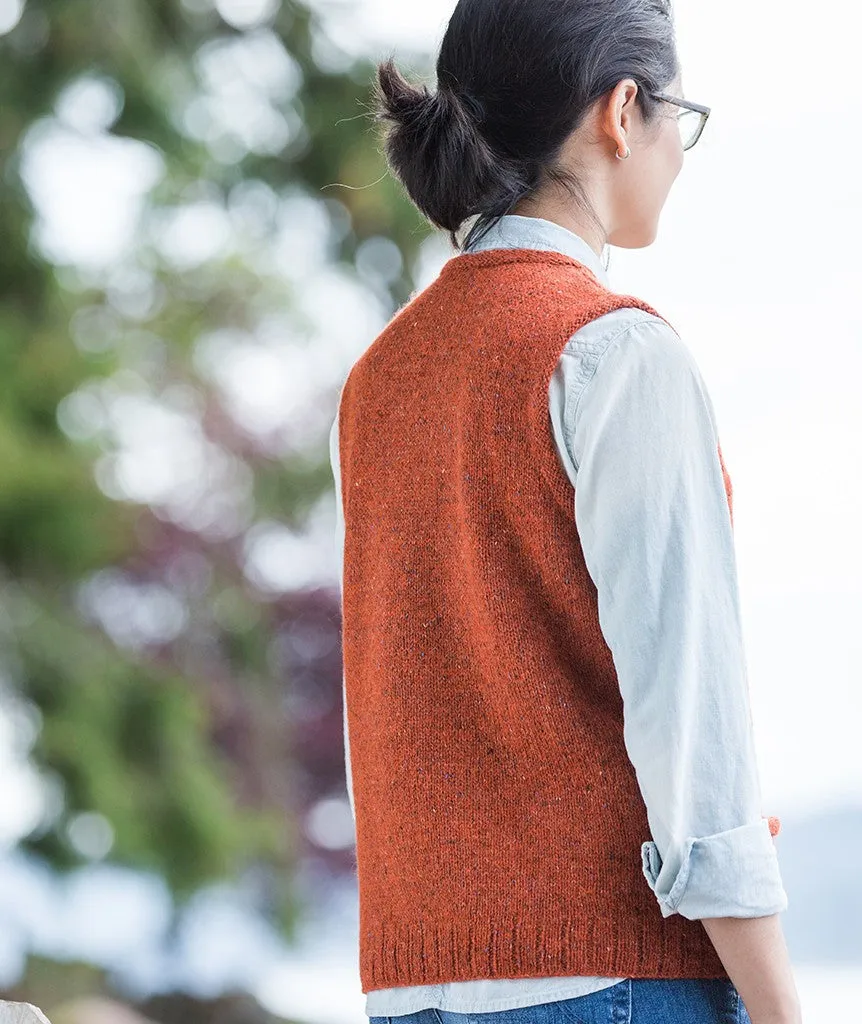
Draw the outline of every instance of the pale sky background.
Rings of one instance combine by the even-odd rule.
[[[640,251],[611,250],[611,286],[647,300],[675,326],[703,369],[717,412],[725,457],[733,481],[736,539],[764,812],[788,819],[836,805],[862,805],[862,760],[857,733],[862,707],[862,486],[860,482],[862,319],[853,302],[861,274],[857,66],[862,12],[848,1],[819,4],[679,1],[675,10],[686,96],[712,106],[710,121],[671,191],[654,245]],[[161,976],[214,992],[225,979],[246,979],[271,1009],[322,1024],[364,1020],[355,961],[355,893],[346,893],[327,926],[311,921],[303,950],[289,956],[237,914],[228,892],[204,894],[188,924],[184,955],[169,965],[141,952],[162,922],[164,895],[158,882],[111,871],[82,873],[68,887],[53,885],[10,860],[0,874],[0,904],[16,909],[19,924],[0,933],[0,966],[14,962],[20,936],[30,934],[44,950],[81,949],[101,962],[133,964],[138,985]],[[86,105],[67,103],[67,132],[36,138],[25,165],[41,220],[36,236],[46,249],[95,267],[115,259],[133,229],[138,196],[159,177],[151,152],[81,134],[81,109],[97,124],[108,98],[96,91]],[[288,409],[301,421],[317,393],[329,395],[386,321],[375,302],[325,265],[316,211],[297,201],[282,241],[305,272],[303,299],[318,313],[322,345],[308,347],[301,377],[288,349],[229,363],[229,398],[238,415],[273,419]],[[341,48],[397,57],[409,74],[411,53],[436,50],[454,4],[433,0],[411,6],[392,0],[320,1],[330,23],[332,60]],[[331,509],[326,503],[310,539],[274,534],[261,544],[257,573],[280,583],[336,574]],[[181,263],[219,251],[227,230],[218,212],[201,204],[176,226],[174,251]],[[34,781],[9,753],[0,721],[5,786],[0,847],[22,829],[36,794]],[[157,447],[142,417],[137,439],[124,440],[144,497],[154,485],[148,466],[170,466],[173,444]],[[226,18],[249,25],[271,8],[273,0],[212,0]],[[842,990],[809,975],[810,1024],[833,1019],[827,1000]],[[426,248],[422,276],[427,282],[448,254],[442,238]],[[0,33],[18,19],[20,0],[0,0]],[[98,898],[111,902],[111,930],[93,907]],[[183,424],[170,420],[160,434],[175,439]],[[308,393],[296,395],[297,378]]]

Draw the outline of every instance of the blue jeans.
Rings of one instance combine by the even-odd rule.
[[[371,1016],[368,1024],[751,1024],[751,1020],[735,987],[728,979],[652,979],[634,978],[586,995],[513,1009],[476,1013],[461,1013],[433,1008],[395,1017]]]

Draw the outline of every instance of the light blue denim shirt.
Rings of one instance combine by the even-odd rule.
[[[761,811],[760,786],[753,736],[732,527],[717,449],[718,431],[712,402],[693,355],[663,319],[629,306],[606,314],[581,327],[566,344],[549,385],[549,417],[557,453],[573,487],[573,512],[587,567],[597,588],[599,621],[614,660],[624,704],[624,739],[646,805],[651,835],[640,847],[641,869],[664,917],[677,913],[687,918],[766,916],[787,908],[775,844]],[[459,1012],[483,1012],[521,1007],[587,994],[626,979],[612,977],[564,976],[518,979],[483,979],[373,990],[365,995],[367,1016],[396,1016],[432,1007]],[[546,219],[507,214],[472,249],[527,247],[559,251],[585,264],[606,287],[612,287],[598,255],[579,235]],[[330,434],[330,454],[336,494],[336,541],[343,557],[344,525],[340,488],[337,412]],[[344,686],[344,740],[349,802],[354,809]]]

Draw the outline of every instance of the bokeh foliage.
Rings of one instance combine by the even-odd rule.
[[[276,261],[259,259],[276,241],[289,200],[306,197],[325,226],[327,260],[363,286],[355,258],[368,239],[391,239],[403,256],[403,269],[375,286],[375,297],[392,313],[414,290],[410,267],[428,231],[387,171],[368,105],[376,55],[347,55],[328,36],[324,17],[311,7],[284,1],[261,23],[242,26],[223,16],[229,4],[189,0],[28,0],[19,23],[0,39],[0,238],[0,672],[13,720],[34,725],[29,759],[53,797],[22,845],[61,871],[86,861],[81,822],[106,821],[113,835],[106,859],[162,874],[179,902],[204,884],[252,872],[261,880],[261,908],[289,930],[302,900],[293,882],[309,858],[332,873],[353,870],[352,851],[318,848],[301,827],[306,814],[321,798],[343,794],[338,597],[330,585],[269,592],[247,573],[247,540],[262,523],[298,530],[332,486],[322,422],[261,436],[239,424],[212,375],[201,370],[201,340],[216,335],[253,343],[262,325],[277,318],[317,345],[326,344],[326,329],[314,331],[298,310],[296,286]],[[158,168],[119,266],[83,267],[61,260],[39,244],[38,213],[26,175],[28,144],[40,133],[62,124],[64,102],[89,83],[98,107],[116,107],[91,134],[72,126],[85,140],[130,139],[146,149]],[[189,494],[149,496],[121,487],[127,469],[119,440],[142,403],[191,421],[207,457]],[[253,236],[202,259],[177,262],[163,241],[165,220],[201,200],[229,215],[251,209]],[[248,125],[272,123],[255,137],[219,120],[217,91],[256,71],[255,46],[278,72],[255,83],[264,100],[247,110]],[[332,416],[335,391],[316,397]]]

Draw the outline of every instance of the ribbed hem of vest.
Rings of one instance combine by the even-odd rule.
[[[699,921],[685,922],[691,928],[665,929],[651,922],[643,931],[623,934],[618,923],[594,918],[556,927],[516,922],[507,926],[493,925],[379,925],[365,934],[360,959],[362,991],[400,986],[495,978],[544,977],[574,975],[657,978],[725,978],[729,977]]]

